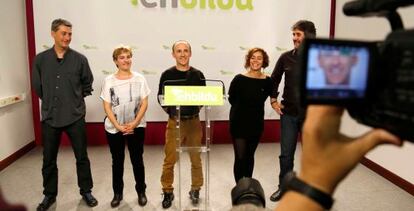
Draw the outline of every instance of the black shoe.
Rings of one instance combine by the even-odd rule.
[[[191,200],[193,201],[191,202],[195,205],[196,204],[198,204],[199,200],[199,190],[191,190],[190,192],[189,190],[189,195]]]
[[[145,206],[147,203],[147,198],[145,192],[140,192],[142,193],[138,193],[138,204],[141,206]]]
[[[111,202],[111,204],[110,202],[112,208],[118,207],[123,198],[123,195],[121,194],[114,194],[114,196]]]
[[[281,190],[280,189],[280,188],[276,191],[270,196],[270,200],[274,202],[279,201],[281,198],[283,194]]]
[[[98,202],[94,196],[90,193],[86,193],[82,194],[82,197],[83,199],[89,207],[95,207],[98,203]]]
[[[38,206],[36,210],[39,211],[46,211],[51,205],[55,203],[56,199],[56,197],[49,196],[45,196],[41,203]]]
[[[172,202],[174,199],[174,194],[172,192],[168,193],[170,192],[165,192],[163,193],[164,197],[162,203],[162,207],[165,209],[171,207],[172,203]]]

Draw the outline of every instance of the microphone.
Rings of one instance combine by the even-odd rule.
[[[165,93],[165,85],[170,84],[177,85],[187,81],[187,79],[177,79],[175,80],[165,80],[162,84],[162,89],[161,93],[163,97]],[[160,97],[159,95],[158,98],[159,99],[157,99],[160,104],[161,104]]]
[[[179,85],[183,83],[181,82],[185,82],[188,80],[186,79],[178,79],[174,80],[165,80],[162,84],[163,87],[165,87],[165,85],[170,84],[175,85]]]
[[[176,80],[167,80],[163,82],[162,87],[163,85],[162,94],[164,95],[165,90],[164,89],[165,85],[168,84],[177,84],[177,85],[187,81],[187,79],[178,79]],[[223,94],[225,94],[225,86],[223,81],[218,79],[200,79],[203,81],[217,82],[222,84],[223,90]]]
[[[387,13],[391,11],[395,11],[397,8],[407,6],[414,4],[414,0],[356,0],[354,1],[348,2],[344,4],[343,10],[344,14],[348,16],[369,16],[382,15]]]
[[[367,6],[368,2],[363,0],[358,0],[354,1],[348,2],[343,6],[343,13],[348,16],[357,16],[363,14],[365,14],[367,10]]]
[[[207,82],[208,81],[212,82],[216,82],[221,83],[223,89],[223,93],[224,97],[226,93],[225,90],[225,85],[223,81],[218,79],[201,79]]]

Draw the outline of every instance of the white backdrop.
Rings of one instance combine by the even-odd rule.
[[[144,74],[152,92],[149,98],[149,107],[146,115],[147,121],[166,121],[166,115],[157,103],[156,96],[160,74],[175,63],[171,55],[171,46],[174,41],[183,39],[191,42],[193,54],[190,64],[204,72],[206,78],[223,80],[228,88],[230,81],[235,75],[244,71],[244,57],[247,49],[253,47],[262,47],[267,51],[270,57],[270,66],[264,71],[270,74],[280,54],[292,48],[291,33],[290,27],[299,19],[308,19],[315,23],[318,36],[327,37],[329,33],[330,9],[330,0],[176,0],[35,0],[34,5],[34,12],[36,49],[38,53],[52,46],[54,42],[50,36],[50,27],[51,21],[57,18],[65,18],[73,23],[73,34],[71,47],[87,56],[95,78],[93,95],[86,98],[87,108],[86,121],[91,122],[102,122],[105,115],[99,97],[102,82],[105,77],[116,70],[111,56],[114,48],[120,44],[130,45],[133,49],[133,70]],[[218,120],[227,120],[230,106],[227,102],[225,106],[213,108],[212,118]],[[279,118],[266,102],[266,119]],[[246,9],[245,5],[250,5],[250,9]]]

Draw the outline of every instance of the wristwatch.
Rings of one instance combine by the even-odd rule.
[[[319,204],[324,208],[327,210],[331,209],[332,206],[334,201],[332,197],[328,194],[308,184],[296,177],[296,173],[292,171],[288,173],[284,177],[282,185],[281,189],[283,194],[284,193],[289,190],[292,190],[308,197]]]

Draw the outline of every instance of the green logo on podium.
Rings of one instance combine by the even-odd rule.
[[[196,106],[203,105],[218,106],[224,104],[223,95],[223,90],[221,86],[165,86],[164,101],[164,105],[169,106],[174,106],[178,105],[185,106]]]

